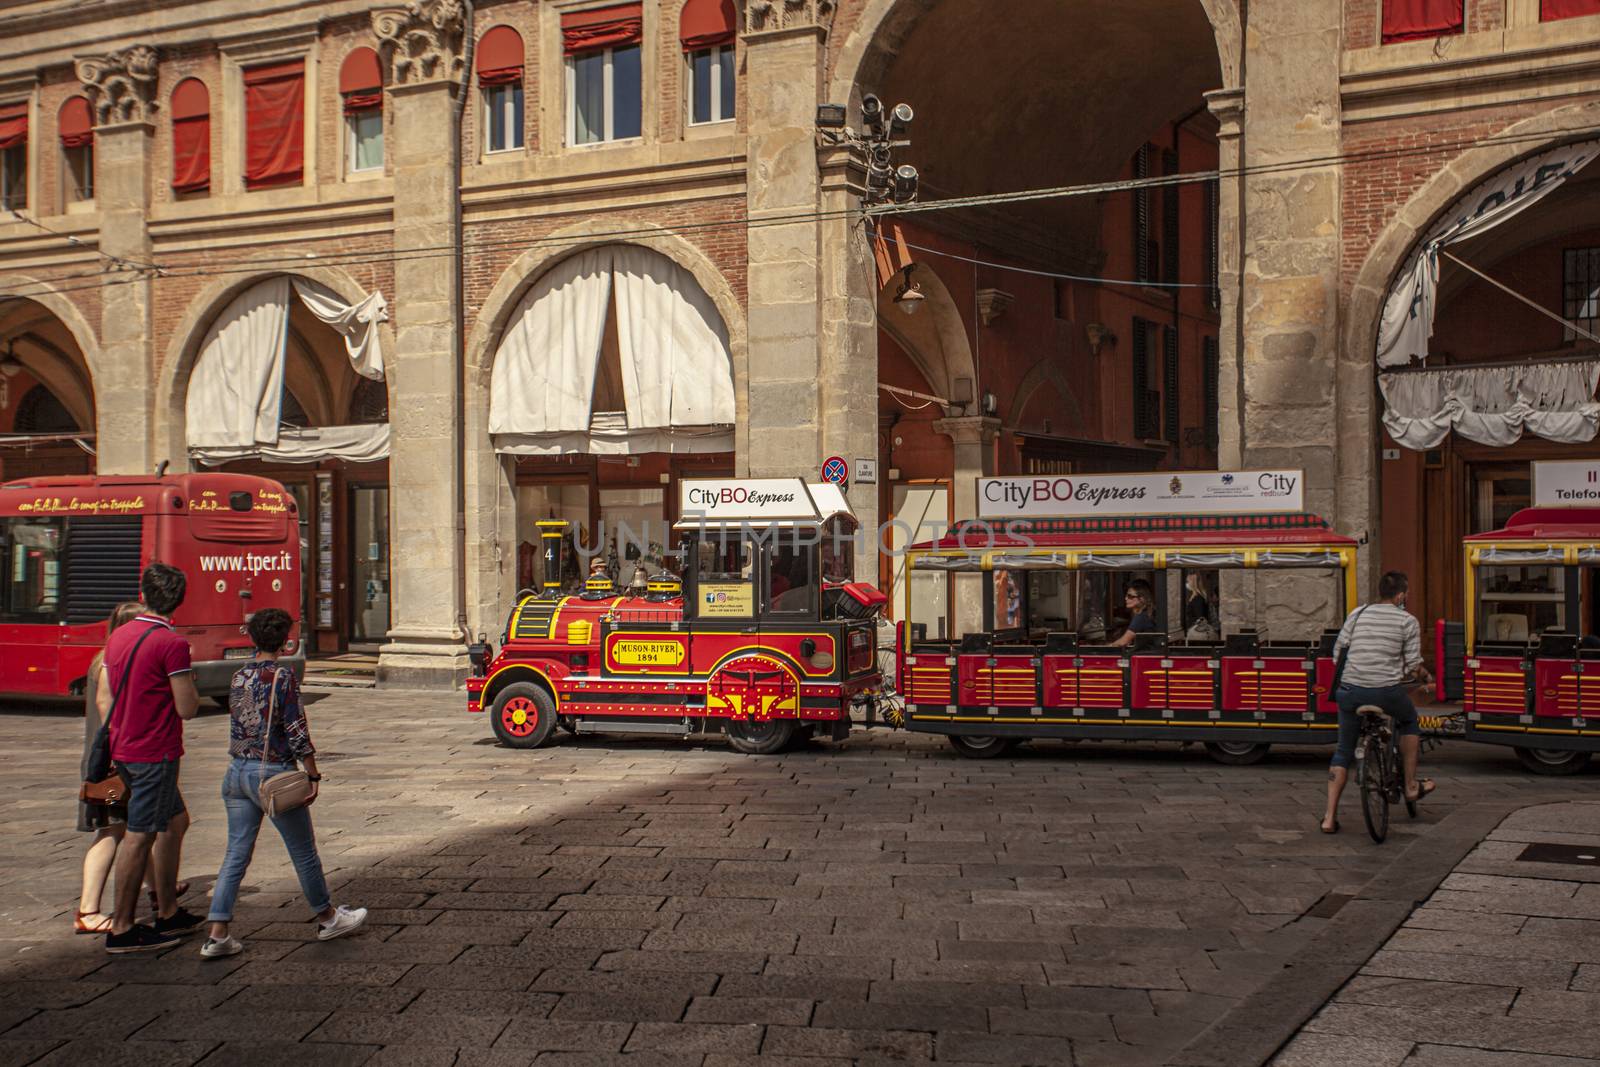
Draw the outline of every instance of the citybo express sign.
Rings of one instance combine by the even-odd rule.
[[[680,481],[680,515],[685,517],[700,516],[708,519],[727,520],[816,519],[818,512],[803,481],[795,478],[745,478],[741,479],[701,479]]]
[[[1174,472],[1135,474],[979,478],[977,485],[978,519],[994,519],[1145,515],[1156,514],[1251,514],[1297,512],[1304,510],[1303,472],[1298,470],[1257,470],[1222,472]]]

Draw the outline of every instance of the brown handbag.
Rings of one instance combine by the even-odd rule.
[[[128,784],[117,770],[110,756],[110,730],[113,720],[134,668],[139,649],[156,627],[150,627],[137,641],[130,652],[123,676],[113,695],[113,700],[105,721],[95,735],[86,760],[85,776],[80,788],[79,800],[89,803],[111,805],[124,803],[128,794]]]
[[[279,773],[260,783],[258,795],[261,808],[269,816],[274,816],[308,805],[312,794],[312,784],[306,772],[300,769]],[[269,713],[262,738],[262,755],[261,766],[263,770],[270,750],[270,727],[275,710],[277,683],[276,669],[269,697]]]

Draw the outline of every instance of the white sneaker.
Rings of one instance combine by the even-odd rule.
[[[241,941],[231,935],[219,940],[208,936],[201,949],[201,956],[206,959],[216,959],[234,956],[242,952],[245,946]]]
[[[319,924],[318,939],[324,941],[334,939],[354,932],[365,923],[368,913],[367,908],[352,908],[339,904],[332,919]]]

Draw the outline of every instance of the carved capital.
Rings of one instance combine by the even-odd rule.
[[[816,27],[826,33],[830,27],[836,8],[835,0],[742,0],[745,33],[757,33]]]
[[[75,57],[75,71],[88,96],[94,111],[96,124],[101,126],[134,121],[153,122],[159,105],[156,99],[158,56],[156,49],[146,45],[137,45],[105,55]]]
[[[463,65],[464,9],[461,0],[414,0],[402,7],[380,8],[371,13],[372,26],[380,42],[381,52],[389,68],[390,84],[396,86],[441,81],[453,81],[460,76]]]

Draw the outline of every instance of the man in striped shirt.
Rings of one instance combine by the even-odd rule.
[[[1416,800],[1434,791],[1433,781],[1416,779],[1420,742],[1418,716],[1406,684],[1411,679],[1426,681],[1430,678],[1422,665],[1419,623],[1405,608],[1409,584],[1405,574],[1393,570],[1380,577],[1377,601],[1357,609],[1346,618],[1334,648],[1334,659],[1349,650],[1335,697],[1339,710],[1338,742],[1329,773],[1326,811],[1321,825],[1324,833],[1338,832],[1337,807],[1349,775],[1359,732],[1358,708],[1368,705],[1380,707],[1391,717],[1398,735],[1407,799]]]

